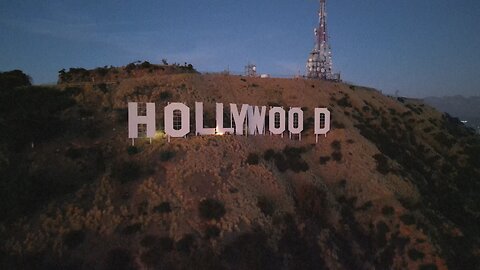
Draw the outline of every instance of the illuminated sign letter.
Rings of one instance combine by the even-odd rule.
[[[180,103],[171,103],[164,108],[164,119],[165,133],[169,136],[177,138],[186,136],[190,131],[190,108],[185,105],[186,104]],[[182,124],[179,129],[178,124]]]
[[[156,126],[155,117],[156,117],[155,112],[155,103],[146,103],[146,116],[138,116],[138,103],[134,102],[128,102],[128,112],[129,134],[129,138],[138,138],[138,124],[146,124],[146,136],[152,139],[155,135]]]

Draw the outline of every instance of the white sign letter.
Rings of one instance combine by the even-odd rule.
[[[254,135],[258,133],[259,134],[264,134],[265,119],[266,111],[266,106],[262,106],[260,111],[257,106],[249,106],[248,109],[248,126],[249,134]]]
[[[314,131],[315,135],[326,135],[330,130],[330,111],[326,108],[315,108],[314,112],[315,116],[314,125]]]
[[[238,109],[236,104],[230,104],[230,110],[233,117],[236,128],[236,134],[239,135],[243,135],[243,128],[245,121],[249,105],[245,104],[242,105],[241,111],[239,114]]]
[[[164,108],[164,119],[165,133],[170,136],[178,138],[186,136],[190,131],[190,109],[185,104],[181,103],[171,103]],[[175,117],[181,117],[181,126],[182,127],[178,128],[178,123],[179,119],[175,119]],[[176,111],[180,111],[175,114],[173,113]]]
[[[233,133],[233,128],[224,128],[223,125],[223,104],[221,103],[216,103],[216,130],[218,134]]]
[[[195,106],[196,134],[199,135],[214,135],[215,133],[215,128],[204,128],[203,113],[203,103],[201,102],[195,102]]]
[[[285,122],[286,118],[284,109],[280,107],[274,107],[269,110],[269,131],[273,134],[278,135],[282,134],[285,130],[285,126],[286,126]],[[276,123],[275,121],[277,114],[278,116],[279,121],[277,121],[278,125],[278,127],[276,127]]]
[[[292,134],[300,134],[303,130],[303,112],[301,108],[291,108],[289,111],[289,116],[288,120],[289,124],[289,132]],[[295,120],[294,122],[295,113],[297,116],[297,126],[296,128],[294,124]]]
[[[138,138],[138,124],[147,124],[147,130],[146,134],[148,138],[153,138],[155,135],[156,126],[155,117],[156,119],[155,110],[155,103],[146,103],[146,116],[138,116],[138,103],[134,102],[128,102],[128,118],[129,134],[129,138]]]

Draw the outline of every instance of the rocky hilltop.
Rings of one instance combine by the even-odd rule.
[[[301,79],[253,78],[220,74],[199,74],[191,66],[134,64],[130,67],[61,71],[58,85],[53,88],[35,87],[22,82],[4,83],[1,92],[0,123],[6,127],[0,143],[2,182],[2,225],[0,229],[2,268],[41,269],[422,269],[478,269],[480,262],[480,196],[480,137],[457,120],[441,113],[417,100],[388,97],[373,89],[340,83]],[[170,102],[184,102],[193,109],[195,100],[204,102],[206,124],[214,126],[215,102],[292,107],[302,107],[305,113],[305,127],[301,141],[279,136],[193,136],[168,141],[160,130],[153,140],[137,139],[134,147],[127,136],[127,101],[157,103],[157,124],[163,124],[163,106]],[[316,144],[313,132],[313,111],[314,107],[328,107],[332,115],[332,130]],[[1,79],[12,81],[8,74]]]

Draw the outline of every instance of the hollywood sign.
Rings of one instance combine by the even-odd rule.
[[[204,127],[203,102],[195,102],[195,135],[222,135],[226,134],[245,135],[262,135],[266,134],[265,126],[267,111],[267,106],[254,106],[246,104],[242,104],[240,110],[236,104],[230,104],[230,127],[224,127],[224,105],[221,103],[216,103],[216,127]],[[268,132],[272,135],[283,135],[288,128],[289,136],[297,135],[301,141],[301,134],[304,128],[304,114],[302,109],[298,107],[292,107],[288,109],[288,115],[283,107],[269,107],[268,114]],[[164,131],[169,139],[185,137],[190,133],[190,108],[186,105],[182,103],[169,103],[164,109]],[[134,144],[134,138],[138,138],[138,128],[140,124],[146,125],[146,137],[151,139],[155,136],[156,130],[156,114],[155,103],[146,103],[146,111],[145,115],[138,115],[138,102],[128,102],[128,117],[129,137]],[[318,143],[318,136],[327,134],[330,130],[330,111],[326,108],[314,108],[314,133]]]

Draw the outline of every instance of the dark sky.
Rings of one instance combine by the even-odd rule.
[[[317,22],[318,1],[312,0],[236,0],[164,0],[122,1],[108,0],[86,1],[52,0],[46,1],[0,0],[0,70],[22,69],[33,77],[34,83],[55,82],[60,69],[74,67],[91,68],[108,65],[123,65],[138,60],[146,60],[158,64],[163,57],[172,62],[191,62],[199,71],[222,71],[228,69],[240,73],[249,61],[258,65],[258,72],[280,76],[304,74],[306,58],[313,47],[313,29]],[[357,84],[374,87],[386,93],[394,93],[397,89],[401,95],[415,97],[453,95],[480,95],[480,0],[327,0],[329,30],[333,54],[334,69],[341,72],[344,80]]]

